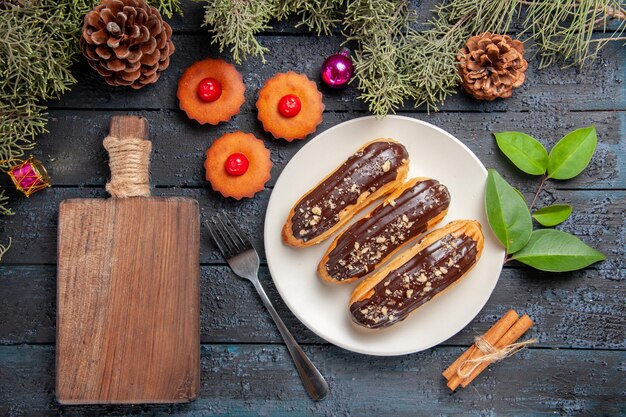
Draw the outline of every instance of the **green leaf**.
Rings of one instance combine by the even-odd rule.
[[[521,198],[526,202],[525,197],[523,194],[518,188],[514,187],[513,188]]]
[[[573,235],[560,231],[552,229],[542,229],[533,232],[528,244],[511,258],[540,270],[551,272],[561,272],[577,270],[599,261],[606,259],[603,254],[590,247]]]
[[[499,148],[511,161],[516,166],[525,173],[533,175],[541,175],[545,173],[548,167],[548,154],[544,146],[538,141],[532,137],[522,132],[500,132],[494,134]]]
[[[541,225],[549,227],[557,225],[565,221],[571,214],[573,209],[571,205],[564,204],[562,205],[553,205],[536,210],[532,217],[540,223]]]
[[[529,239],[532,232],[532,221],[530,212],[524,199],[517,190],[505,181],[495,169],[489,169],[485,197],[485,202],[487,214],[490,225],[496,236],[506,249],[509,254],[517,252],[525,246]]]
[[[564,136],[554,147],[549,154],[548,163],[548,178],[563,180],[570,179],[581,173],[589,163],[595,150],[597,142],[597,138],[595,126],[591,126],[584,128],[578,129]]]

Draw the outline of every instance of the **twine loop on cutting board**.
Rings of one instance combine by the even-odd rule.
[[[104,139],[103,144],[109,155],[109,163],[111,174],[111,179],[106,185],[106,190],[112,197],[119,198],[134,197],[139,196],[146,197],[150,196],[149,173],[149,167],[151,148],[151,142],[147,140],[136,138],[127,138],[121,139],[114,136],[108,136]]]

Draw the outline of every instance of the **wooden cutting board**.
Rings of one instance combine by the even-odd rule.
[[[62,202],[59,211],[58,238],[56,381],[57,400],[63,404],[117,403],[163,403],[188,402],[197,396],[199,385],[199,211],[197,200],[179,197],[132,197],[103,199],[73,199]],[[147,139],[148,129],[146,119],[133,116],[116,116],[111,121],[111,136],[127,140]],[[117,175],[112,165],[112,178]],[[130,164],[134,158],[126,156]]]

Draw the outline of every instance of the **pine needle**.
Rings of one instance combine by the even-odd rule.
[[[12,210],[7,207],[9,197],[5,195],[5,190],[0,189],[0,214],[7,215],[13,215],[14,213]]]
[[[285,19],[291,14],[295,14],[301,19],[295,27],[305,26],[311,31],[316,33],[318,36],[322,34],[326,35],[330,35],[332,31],[340,21],[339,14],[344,2],[343,0],[281,0],[277,17],[279,21]]]
[[[75,28],[71,22],[63,19],[61,11],[46,7],[37,7],[27,8],[17,7],[11,10],[0,11],[2,15],[0,19],[0,89],[1,93],[0,98],[3,102],[8,99],[21,99],[32,96],[45,100],[56,97],[65,91],[76,81],[68,69],[72,62]]]
[[[0,260],[1,262],[2,258],[7,251],[8,251],[10,247],[12,242],[11,238],[9,238],[8,242],[6,245],[0,244]],[[1,202],[2,196],[2,195],[0,192],[0,200]],[[0,210],[2,209],[2,206],[0,202]]]
[[[613,0],[561,0],[563,1],[523,2],[527,6],[528,12],[524,25],[531,34],[532,39],[537,44],[541,59],[540,68],[544,68],[559,62],[563,62],[582,67],[595,60],[601,48],[605,46],[609,41],[619,39],[626,28],[626,14],[623,3]],[[608,34],[607,24],[612,20],[619,20],[617,29]],[[598,30],[602,33],[608,35],[594,38],[594,30]]]
[[[0,103],[0,168],[7,168],[10,164],[7,162],[17,158],[23,157],[27,151],[32,150],[35,144],[34,138],[45,131],[45,126],[47,119],[45,112],[45,107],[39,105],[29,100],[23,100],[9,99]]]
[[[181,7],[180,0],[147,0],[148,3],[158,9],[162,15],[168,18],[172,18],[176,14],[183,15]]]
[[[355,69],[356,81],[361,92],[360,98],[364,100],[375,115],[383,116],[404,105],[405,100],[413,101],[416,107],[425,105],[428,111],[437,110],[447,96],[457,92],[457,80],[454,57],[469,36],[478,31],[506,32],[511,23],[517,4],[516,0],[502,0],[496,1],[456,0],[437,6],[427,29],[419,32],[409,27],[413,17],[406,1],[370,0],[353,0],[348,3],[344,24],[348,40],[359,42],[360,48],[355,51]]]
[[[239,64],[250,56],[260,56],[264,64],[266,62],[264,56],[268,49],[260,44],[255,36],[260,32],[272,28],[267,23],[279,14],[279,0],[267,0],[263,1],[247,0],[200,0],[205,2],[205,13],[203,26],[209,26],[209,31],[213,36],[212,44],[219,44],[220,53],[229,48],[233,56],[233,60]]]
[[[410,75],[406,68],[405,43],[404,36],[414,16],[409,7],[408,1],[372,0],[353,0],[348,2],[343,24],[347,42],[356,42],[359,46],[354,52],[355,80],[361,93],[360,98],[367,103],[371,111],[376,115],[384,115],[393,112],[404,104],[405,99],[410,95]]]

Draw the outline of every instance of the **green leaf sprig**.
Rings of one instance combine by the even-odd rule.
[[[541,208],[531,213],[539,194],[548,179],[565,180],[573,178],[581,173],[589,163],[594,153],[597,143],[597,137],[595,125],[572,131],[559,140],[549,153],[539,141],[525,133],[517,132],[500,132],[494,134],[498,147],[517,168],[530,175],[542,175],[542,179],[529,207],[520,191],[513,187],[494,169],[489,169],[486,187],[485,202],[489,223],[496,236],[505,248],[507,255],[505,261],[516,260],[537,269],[552,272],[561,272],[577,270],[605,259],[604,255],[587,245],[575,236],[568,233],[552,229],[533,230],[532,217],[543,226],[550,227],[555,226],[567,220],[573,211],[572,205],[557,204]]]

